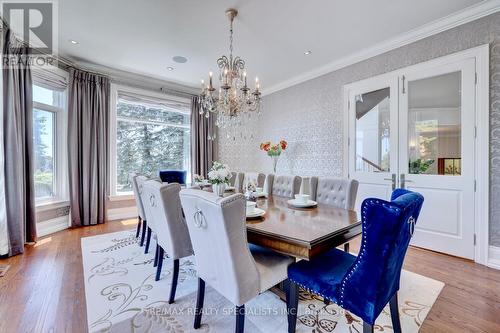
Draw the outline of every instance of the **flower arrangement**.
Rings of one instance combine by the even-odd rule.
[[[194,174],[193,178],[195,183],[201,183],[205,181],[203,180],[205,180],[203,176],[196,174]]]
[[[286,150],[288,143],[283,139],[282,138],[278,144],[273,144],[269,141],[264,142],[260,144],[260,149],[266,152],[268,156],[280,156],[282,152],[282,151]]]
[[[211,169],[208,174],[208,179],[211,184],[229,184],[231,176],[231,173],[228,168],[227,165],[221,163],[217,161],[214,161]]]
[[[276,172],[276,168],[279,157],[281,155],[282,151],[286,150],[288,143],[283,139],[281,139],[278,144],[274,144],[269,141],[264,142],[260,144],[260,150],[262,150],[266,152],[269,157],[273,158],[273,169],[275,174]]]

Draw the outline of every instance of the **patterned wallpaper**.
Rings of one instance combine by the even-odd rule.
[[[342,87],[346,84],[484,44],[490,43],[490,127],[491,155],[490,166],[491,170],[490,183],[490,244],[500,247],[500,12],[455,28],[322,76],[264,97],[263,102],[263,117],[255,127],[256,138],[252,141],[229,137],[222,131],[219,137],[219,158],[235,170],[272,172],[272,165],[270,159],[258,150],[258,142],[265,140],[278,140],[285,137],[291,146],[282,156],[278,164],[278,172],[302,175],[337,176],[342,175],[343,157],[343,104]]]

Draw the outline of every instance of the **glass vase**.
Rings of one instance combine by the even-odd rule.
[[[222,197],[223,197],[224,193],[225,193],[226,185],[225,183],[221,183],[219,184],[213,184],[212,186],[212,190],[217,196]]]
[[[273,155],[275,156],[271,156],[273,163],[273,168],[274,174],[276,174],[277,164],[279,159],[279,155]]]

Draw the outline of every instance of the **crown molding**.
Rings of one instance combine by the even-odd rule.
[[[138,73],[127,70],[123,70],[119,68],[107,66],[86,61],[84,60],[78,59],[72,61],[76,67],[100,73],[109,76],[112,82],[117,84],[148,90],[157,91],[161,93],[171,93],[181,95],[198,95],[199,91],[198,87],[192,86],[182,83],[173,81],[169,81],[153,76]]]
[[[298,84],[321,76],[373,57],[401,47],[423,39],[439,33],[470,22],[500,11],[500,0],[487,0],[457,12],[434,21],[400,35],[392,39],[387,40],[364,50],[350,55],[289,79],[263,90],[263,96],[291,87]]]

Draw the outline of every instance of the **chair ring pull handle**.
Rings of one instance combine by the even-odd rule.
[[[197,209],[197,210],[194,214],[193,220],[194,218],[194,225],[199,228],[202,228],[205,224],[206,226],[206,221],[204,216],[201,210],[199,209]]]
[[[415,222],[416,222],[413,216],[412,216],[408,219],[409,231],[410,237],[412,237],[414,233],[415,229]]]

